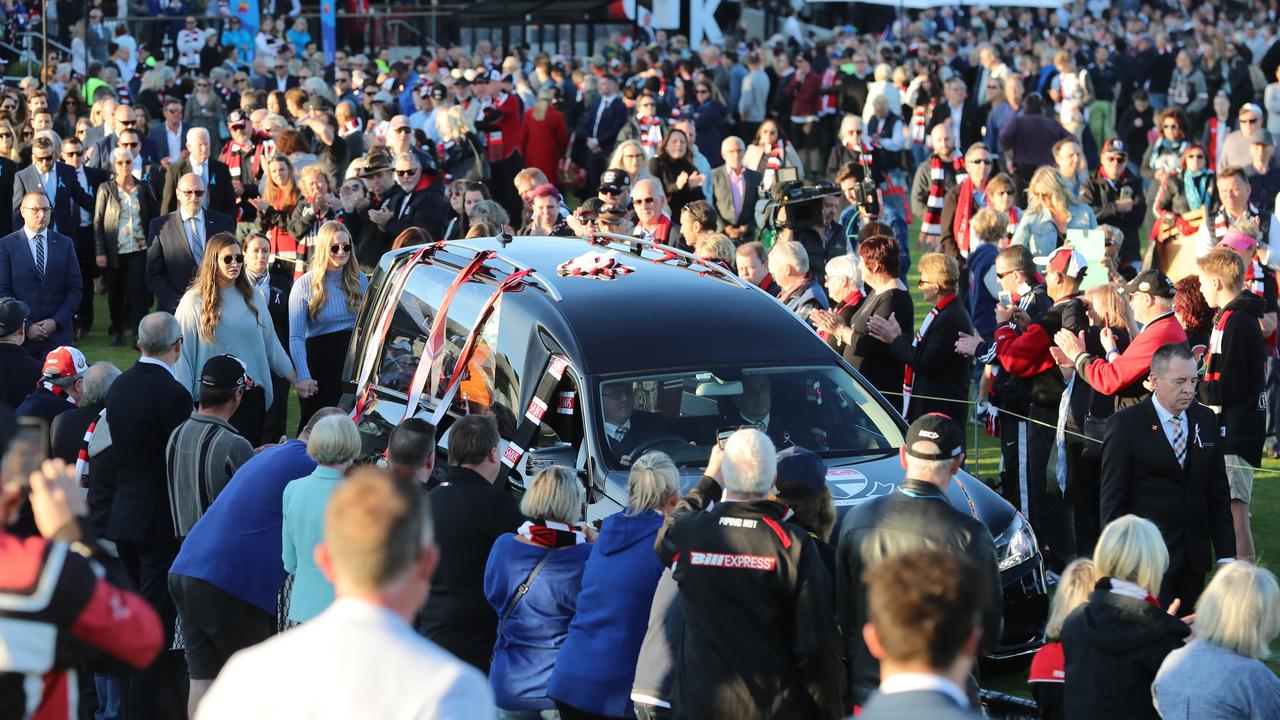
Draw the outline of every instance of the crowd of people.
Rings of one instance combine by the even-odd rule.
[[[950,8],[913,12],[873,34],[846,26],[815,36],[791,13],[781,35],[765,41],[730,27],[726,44],[702,44],[644,26],[610,37],[590,56],[481,43],[323,56],[305,24],[261,19],[253,36],[234,18],[194,14],[159,43],[92,2],[72,53],[0,93],[0,197],[10,193],[13,215],[0,217],[0,396],[16,417],[0,520],[0,637],[47,638],[0,664],[0,704],[102,718],[434,715],[444,717],[845,717],[975,717],[974,660],[1001,638],[1000,572],[989,530],[944,500],[974,426],[1000,439],[1000,472],[989,481],[1031,523],[1055,593],[1045,646],[1032,665],[1030,686],[1045,717],[1201,717],[1205,707],[1265,718],[1280,709],[1280,681],[1260,663],[1280,629],[1280,593],[1254,548],[1250,507],[1255,473],[1280,434],[1276,269],[1268,257],[1280,187],[1280,49],[1273,7],[1072,4],[1058,10]],[[898,490],[836,517],[820,457],[743,429],[718,446],[699,485],[683,497],[671,458],[650,452],[631,465],[626,510],[591,526],[576,471],[554,466],[531,478],[519,502],[497,485],[501,441],[491,416],[469,415],[451,424],[447,468],[436,468],[436,427],[411,418],[391,432],[383,470],[369,465],[355,424],[340,407],[343,363],[372,272],[390,249],[470,237],[628,234],[723,265],[790,307],[909,422]],[[125,371],[80,352],[93,334],[142,356]],[[22,464],[29,427],[45,427],[53,465]]]

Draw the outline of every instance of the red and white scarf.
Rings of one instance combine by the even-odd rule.
[[[1229,319],[1234,311],[1225,309],[1220,315],[1211,333],[1208,351],[1205,361],[1205,371],[1204,380],[1209,383],[1221,379],[1221,372],[1218,366],[1221,355],[1224,330]]]
[[[931,182],[924,223],[921,230],[922,234],[931,235],[941,235],[941,217],[946,191],[946,174],[943,164],[943,160],[935,154],[930,159],[931,169],[930,174]],[[952,161],[956,182],[964,182],[968,179],[964,169],[963,157],[957,155]]]
[[[777,171],[782,168],[785,161],[785,147],[782,141],[778,140],[769,150],[765,157],[765,168],[763,172],[762,186],[766,191],[771,189],[776,179]]]
[[[968,177],[959,185],[957,204],[952,227],[958,249],[962,257],[968,258],[970,247],[970,222],[975,209],[974,194],[975,190],[972,181]]]
[[[944,309],[958,297],[955,293],[950,293],[939,300],[935,307],[931,309],[916,333],[912,342],[912,347],[917,348],[926,336],[934,320],[940,313]],[[909,364],[904,366],[903,398],[902,415],[907,418],[914,381],[914,368]]]
[[[1210,118],[1207,125],[1208,131],[1208,147],[1206,148],[1207,160],[1207,167],[1211,169],[1217,167],[1217,159],[1220,139],[1225,139],[1221,132],[1221,122],[1216,116]]]
[[[820,94],[818,115],[821,117],[837,113],[836,102],[836,93]],[[821,87],[824,89],[830,88],[836,85],[836,66],[832,63],[823,73],[821,79]]]
[[[1255,255],[1246,270],[1245,277],[1245,288],[1250,292],[1262,298],[1265,293],[1265,286],[1264,279],[1266,271]]]
[[[931,101],[927,106],[923,105],[918,105],[914,108],[908,131],[910,139],[912,143],[922,145],[926,142],[928,117],[931,115],[934,108],[934,102]]]
[[[1007,248],[1012,244],[1012,240],[1018,224],[1022,215],[1022,211],[1015,206],[1011,206],[1008,213],[1008,217],[1009,221],[1007,227],[1004,240],[1001,245],[1001,249]]]
[[[531,520],[524,523],[517,531],[520,536],[528,540],[535,545],[548,548],[570,547],[587,542],[585,535],[580,531],[560,522],[549,520]]]
[[[106,415],[105,407],[94,420],[88,426],[82,440],[77,456],[75,468],[76,475],[82,488],[88,488],[89,462],[89,446],[98,424]]]
[[[640,130],[640,141],[648,159],[655,157],[663,136],[662,120],[655,115],[636,119]]]

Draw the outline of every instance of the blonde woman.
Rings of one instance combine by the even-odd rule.
[[[489,676],[499,717],[539,717],[538,712],[556,710],[556,704],[548,694],[548,683],[575,614],[585,566],[593,553],[594,527],[584,522],[585,492],[575,470],[555,465],[536,474],[520,502],[520,512],[529,518],[515,533],[505,533],[494,541],[484,572],[484,594],[499,619]],[[528,591],[520,602],[511,606],[513,594],[526,582]],[[536,567],[540,570],[533,582],[528,580]]]
[[[1125,718],[1159,720],[1152,703],[1151,686],[1160,665],[1169,653],[1183,644],[1190,632],[1188,625],[1173,614],[1179,609],[1176,600],[1167,612],[1156,599],[1169,564],[1169,554],[1159,529],[1150,520],[1127,514],[1110,523],[1101,534],[1093,557],[1099,579],[1087,602],[1069,615],[1063,624],[1060,636],[1063,648],[1065,673],[1063,718]]]
[[[174,371],[176,377],[194,397],[198,396],[201,369],[207,360],[215,355],[230,354],[242,359],[254,386],[246,391],[239,408],[230,423],[255,446],[262,443],[266,411],[273,404],[272,373],[296,385],[296,376],[288,356],[277,338],[270,316],[265,296],[254,289],[245,270],[245,255],[242,247],[232,234],[223,232],[208,238],[204,256],[191,285],[178,304],[175,315],[182,330],[182,350]]]
[[[1270,656],[1270,647],[1280,632],[1280,586],[1272,572],[1244,561],[1236,561],[1220,568],[1197,603],[1195,624],[1196,638],[1186,646],[1172,651],[1161,665],[1152,688],[1155,705],[1165,720],[1191,720],[1195,718],[1280,718],[1280,678],[1262,662]]]
[[[262,197],[249,200],[257,212],[256,231],[267,236],[271,243],[272,254],[279,258],[296,262],[295,277],[301,274],[306,264],[306,247],[301,246],[289,231],[289,222],[301,195],[298,187],[292,162],[284,154],[273,154],[265,163],[266,168],[262,182]]]
[[[367,281],[354,257],[352,236],[345,226],[335,221],[326,221],[316,233],[314,249],[307,272],[295,280],[289,298],[289,350],[297,377],[300,410],[299,433],[319,408],[337,404],[340,397],[343,365],[361,302],[367,287]]]
[[[17,137],[15,128],[12,122],[7,119],[0,119],[0,158],[7,159],[13,162],[20,162],[20,158],[17,151]]]
[[[610,158],[607,167],[621,169],[631,178],[631,186],[633,187],[641,180],[653,178],[649,171],[649,160],[644,147],[640,141],[632,139],[624,141],[618,144]]]
[[[549,694],[560,705],[567,705],[598,717],[627,717],[631,710],[630,692],[656,586],[664,570],[652,548],[665,516],[680,499],[677,468],[666,454],[654,450],[638,458],[629,470],[627,508],[602,520],[600,534],[583,575],[577,609],[551,675]],[[608,656],[615,660],[605,669],[594,659]]]
[[[1041,718],[1061,718],[1062,714],[1064,672],[1063,648],[1060,636],[1064,621],[1076,608],[1085,603],[1097,580],[1095,564],[1090,558],[1078,558],[1066,566],[1062,573],[1050,607],[1050,612],[1045,631],[1045,643],[1036,653],[1032,661],[1028,683],[1039,708]]]
[[[489,176],[489,165],[471,123],[465,116],[460,106],[454,106],[445,111],[437,112],[436,123],[441,137],[440,152],[441,160],[440,167],[449,181],[460,180],[470,180],[483,181]]]
[[[1014,234],[1011,244],[1027,246],[1034,257],[1043,257],[1064,243],[1067,229],[1094,229],[1097,225],[1097,220],[1091,208],[1078,200],[1072,192],[1067,181],[1055,167],[1043,166],[1034,173],[1027,190],[1028,208],[1022,217]]]

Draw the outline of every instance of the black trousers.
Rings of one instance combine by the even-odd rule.
[[[96,264],[94,232],[93,225],[78,228],[74,238],[75,251],[82,278],[82,296],[76,312],[76,330],[84,334],[89,333],[94,321],[94,279],[98,272]]]
[[[341,386],[343,366],[352,335],[352,329],[307,338],[306,346],[308,369],[312,379],[317,382],[318,392],[310,398],[299,398],[300,414],[297,430],[299,434],[317,410],[325,407],[337,405],[341,395]]]
[[[272,378],[273,402],[266,412],[261,443],[276,443],[287,431],[287,420],[290,386],[287,380],[273,375]]]
[[[1159,595],[1159,600],[1162,607],[1168,608],[1173,599],[1181,599],[1180,610],[1176,613],[1180,617],[1193,613],[1195,605],[1204,588],[1205,582],[1205,573],[1191,571],[1183,562],[1177,567],[1170,569],[1163,578]]]
[[[561,720],[629,720],[624,717],[619,717],[596,714],[588,711],[582,710],[559,700],[553,700],[560,715]]]
[[[1027,518],[1031,518],[1028,474],[1029,450],[1028,425],[1027,421],[1015,418],[1007,414],[1000,414],[1000,433],[1002,461],[1000,494]]]
[[[1100,450],[1095,447],[1091,456],[1084,453],[1086,447],[1095,443],[1068,435],[1065,442],[1067,470],[1067,483],[1066,500],[1070,503],[1074,521],[1074,555],[1091,557],[1101,531],[1100,516],[1100,487],[1101,459]]]
[[[245,392],[239,407],[229,420],[230,424],[242,435],[256,446],[260,444],[266,419],[266,395],[264,387],[258,386]],[[276,402],[283,402],[288,400],[276,397]]]
[[[187,691],[186,670],[181,653],[169,651],[174,639],[176,608],[168,588],[168,570],[177,554],[179,547],[176,541],[159,545],[141,545],[123,542],[118,543],[119,556],[127,571],[136,579],[139,594],[159,613],[165,640],[164,649],[151,664],[128,678],[123,707],[123,716],[132,720],[144,720],[184,717]]]
[[[1049,493],[1047,486],[1051,477],[1056,486],[1056,468],[1050,469],[1049,460],[1056,442],[1057,409],[1032,405],[1028,416],[1040,422],[1029,423],[1028,436],[1028,486],[1031,515],[1029,519],[1044,551],[1047,564],[1055,572],[1060,572],[1073,557],[1073,547],[1070,508],[1058,492]]]
[[[104,274],[108,292],[107,293],[110,321],[108,332],[113,335],[127,330],[135,334],[142,319],[148,311],[150,304],[150,295],[145,281],[146,259],[146,250],[140,250],[135,252],[119,255],[116,266],[107,268]]]

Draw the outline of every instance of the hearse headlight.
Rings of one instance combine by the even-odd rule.
[[[1002,534],[996,539],[996,549],[999,560],[999,570],[1003,571],[1017,566],[1035,557],[1038,547],[1034,532],[1030,525],[1020,513],[1015,512],[1012,521]]]

